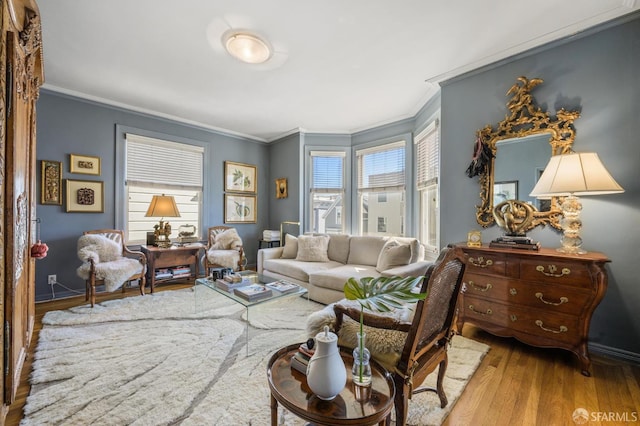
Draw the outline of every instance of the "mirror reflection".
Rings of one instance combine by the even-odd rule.
[[[529,195],[551,156],[551,148],[549,144],[550,134],[541,134],[525,138],[518,138],[499,141],[496,145],[496,154],[494,164],[494,176],[493,207],[506,200],[519,200],[527,202],[533,205],[540,211],[548,211],[551,204],[547,202],[539,203],[546,200],[539,200]]]

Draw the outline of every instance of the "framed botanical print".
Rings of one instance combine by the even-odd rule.
[[[104,182],[100,181],[83,181],[66,179],[66,212],[100,213],[104,212]]]
[[[257,193],[257,167],[252,165],[227,161],[225,161],[224,173],[225,175],[225,191],[233,192],[252,193]]]
[[[101,173],[101,161],[99,157],[89,156],[74,154],[70,154],[70,173],[86,174],[99,176]]]
[[[275,180],[276,188],[276,198],[278,199],[287,198],[288,196],[288,185],[287,178],[280,178]]]
[[[58,161],[42,160],[41,163],[41,204],[48,205],[62,205],[62,163]]]
[[[257,197],[254,195],[226,194],[224,196],[224,223],[256,223],[257,219]]]

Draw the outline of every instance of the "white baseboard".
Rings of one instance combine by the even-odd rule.
[[[632,352],[617,348],[615,348],[596,343],[588,343],[589,352],[608,357],[626,361],[635,364],[640,365],[640,354]]]

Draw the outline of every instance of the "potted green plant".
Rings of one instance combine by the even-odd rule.
[[[357,349],[354,349],[354,358],[358,367],[353,376],[358,384],[368,384],[364,379],[365,359],[368,353],[364,343],[363,320],[364,309],[380,312],[385,312],[404,307],[408,303],[414,303],[425,298],[427,293],[416,292],[416,287],[424,277],[382,277],[377,277],[349,278],[344,287],[345,299],[357,301],[360,305],[360,317]]]

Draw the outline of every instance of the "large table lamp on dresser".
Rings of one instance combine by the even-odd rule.
[[[584,254],[587,252],[581,248],[582,240],[580,236],[582,224],[580,217],[582,206],[578,196],[585,196],[611,194],[624,192],[623,188],[613,179],[598,157],[597,153],[585,152],[556,155],[551,158],[530,195],[540,198],[555,196],[562,196],[566,197],[561,205],[563,216],[561,223],[563,231],[562,246],[556,250],[565,253]]]
[[[159,217],[161,218],[158,224],[154,225],[155,244],[159,247],[163,248],[167,248],[171,246],[170,233],[171,235],[171,227],[169,223],[164,221],[164,217],[180,217],[180,214],[173,196],[169,195],[169,196],[163,194],[161,195],[154,195],[147,211],[144,217]]]

